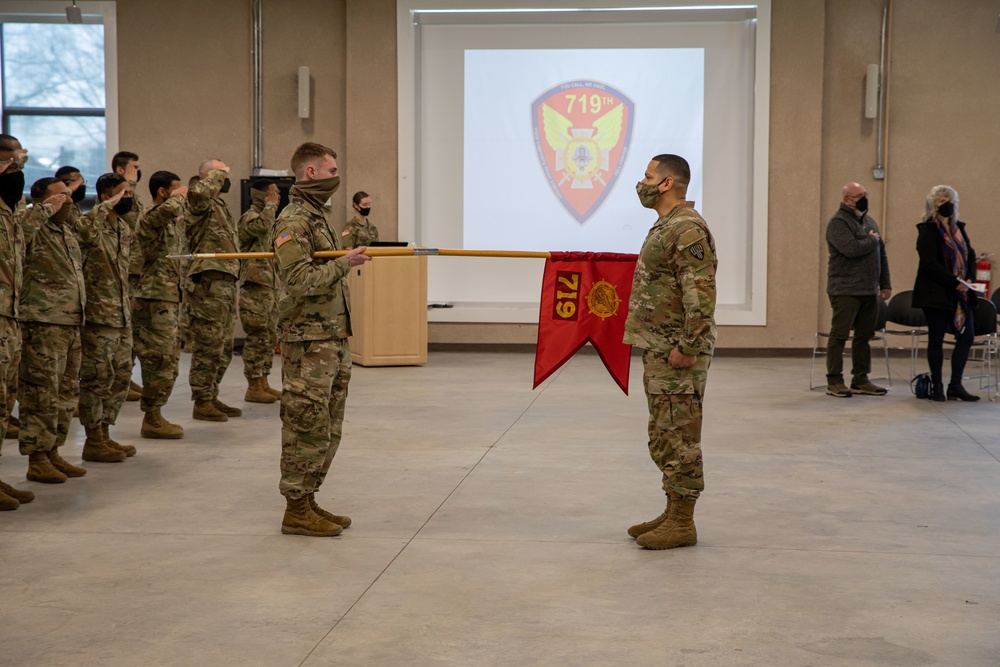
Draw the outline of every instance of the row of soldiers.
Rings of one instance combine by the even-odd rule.
[[[23,199],[26,152],[16,138],[0,134],[0,390],[0,430],[5,427],[16,399],[20,404],[19,450],[29,458],[28,480],[57,484],[87,471],[59,456],[75,409],[86,432],[82,459],[97,462],[120,462],[135,454],[135,447],[115,441],[110,434],[129,389],[133,362],[137,358],[141,368],[142,437],[182,438],[184,429],[161,416],[178,374],[182,303],[192,358],[190,376],[195,419],[222,422],[243,413],[219,400],[219,384],[232,358],[232,335],[238,290],[240,315],[246,335],[244,359],[248,401],[274,403],[282,394],[267,384],[277,340],[277,285],[273,260],[195,260],[185,265],[167,257],[173,254],[272,250],[279,193],[275,183],[262,179],[251,184],[252,205],[237,225],[221,195],[230,190],[229,167],[218,159],[205,160],[186,188],[172,171],[157,171],[147,181],[152,203],[144,208],[137,189],[142,176],[137,154],[123,151],[113,158],[112,171],[98,178],[94,207],[85,214],[81,208],[87,187],[78,169],[63,166],[53,177],[40,179],[30,186],[31,207]],[[362,193],[353,201],[358,215],[346,226],[344,242],[365,239],[370,197]],[[0,509],[14,509],[34,495],[0,482]]]

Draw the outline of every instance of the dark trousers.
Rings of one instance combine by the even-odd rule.
[[[843,355],[846,342],[853,328],[854,334],[852,344],[852,384],[860,384],[867,383],[871,365],[870,341],[874,336],[877,319],[877,296],[857,296],[829,295],[833,312],[827,350],[827,380],[829,385],[843,382]]]
[[[942,384],[943,346],[944,337],[949,328],[953,328],[954,311],[934,308],[923,308],[928,328],[927,356],[930,371],[934,383]],[[960,334],[955,334],[955,345],[951,358],[951,375],[950,384],[958,386],[962,384],[962,378],[964,370],[974,338],[974,328],[973,311],[967,302],[960,302],[965,311],[966,320],[964,331]]]

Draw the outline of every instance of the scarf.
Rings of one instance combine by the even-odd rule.
[[[956,278],[964,280],[967,274],[967,268],[966,264],[968,252],[961,230],[950,220],[946,222],[937,221],[937,227],[944,244],[944,256],[946,269]],[[968,302],[968,293],[956,290],[957,298],[956,309],[954,317],[954,327],[956,332],[960,334],[964,331],[966,319],[965,312],[962,302]]]
[[[297,181],[291,188],[289,192],[290,196],[297,196],[310,203],[318,210],[322,210],[326,203],[339,187],[340,181],[339,175],[328,179],[305,181]]]

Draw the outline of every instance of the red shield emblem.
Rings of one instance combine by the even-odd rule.
[[[634,123],[634,103],[630,98],[609,85],[594,81],[573,81],[558,85],[539,96],[532,104],[532,122],[534,142],[543,171],[554,193],[564,207],[580,224],[584,224],[602,204],[618,178],[627,155]]]

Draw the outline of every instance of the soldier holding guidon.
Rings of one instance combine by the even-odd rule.
[[[290,160],[296,182],[289,192],[290,201],[278,218],[274,244],[279,274],[288,297],[282,300],[280,319],[283,385],[281,402],[282,438],[280,493],[285,496],[287,505],[281,526],[282,533],[315,536],[336,536],[352,523],[349,517],[331,514],[318,506],[314,497],[326,477],[340,443],[349,380],[351,376],[351,355],[348,339],[351,333],[347,279],[350,268],[368,261],[363,245],[336,259],[313,258],[314,251],[341,250],[338,236],[329,224],[323,207],[340,185],[335,151],[313,142],[300,145]]]

